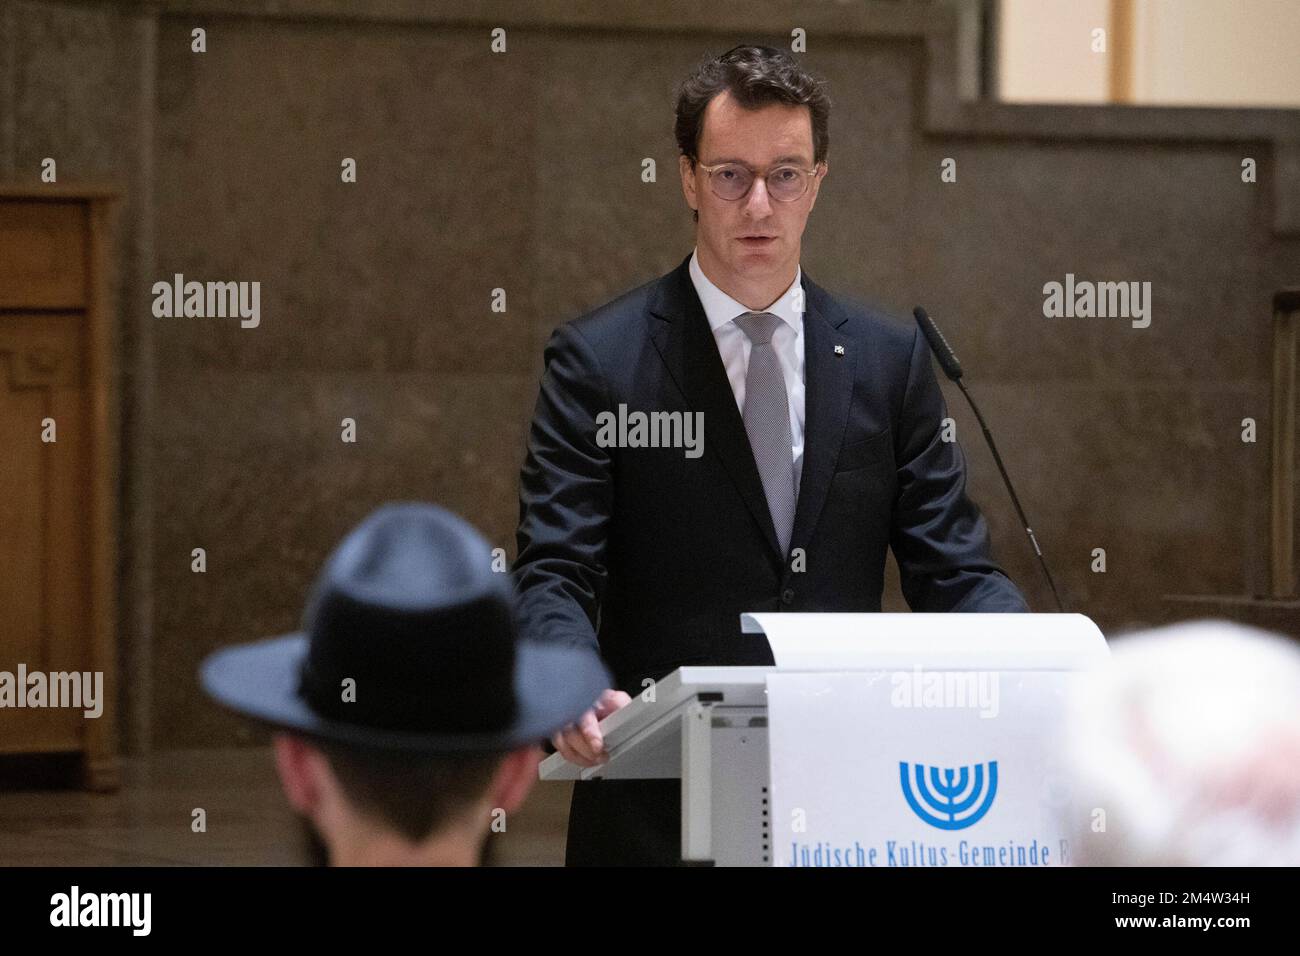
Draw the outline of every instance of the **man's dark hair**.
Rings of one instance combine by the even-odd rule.
[[[714,97],[726,89],[742,108],[756,110],[773,103],[806,106],[810,109],[814,149],[814,165],[826,160],[829,144],[828,124],[830,104],[825,81],[808,73],[787,52],[767,46],[741,45],[702,65],[680,85],[677,92],[675,133],[680,153],[687,156],[693,170],[698,158],[698,148],[705,110]]]
[[[451,821],[485,793],[505,754],[501,753],[435,756],[404,754],[342,746],[335,743],[312,741],[325,756],[349,801],[360,811],[378,820],[412,842],[421,841]]]

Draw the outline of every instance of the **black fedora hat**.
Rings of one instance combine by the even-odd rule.
[[[345,537],[324,565],[307,603],[303,631],[217,651],[204,660],[200,671],[203,689],[224,706],[267,724],[323,740],[367,748],[428,753],[494,752],[539,742],[582,715],[612,681],[598,657],[582,649],[518,640],[509,575],[492,569],[491,548],[469,524],[446,510],[429,504],[403,503],[381,506]]]

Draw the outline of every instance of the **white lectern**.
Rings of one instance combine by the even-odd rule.
[[[539,767],[542,780],[680,778],[682,791],[682,860],[705,865],[1054,865],[1069,862],[1057,812],[1064,802],[1056,745],[1070,675],[1106,661],[1106,643],[1094,622],[1079,614],[849,614],[759,613],[741,615],[743,633],[765,635],[777,664],[769,667],[680,667],[600,723],[610,761],[587,769],[552,754]]]

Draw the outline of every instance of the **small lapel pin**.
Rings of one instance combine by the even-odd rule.
[[[838,345],[838,344],[834,346],[834,354],[838,356],[842,356],[846,353],[843,345]]]

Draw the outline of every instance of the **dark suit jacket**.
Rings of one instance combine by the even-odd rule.
[[[895,553],[905,598],[913,611],[1026,611],[1025,600],[990,556],[986,522],[965,492],[965,464],[957,443],[940,440],[945,408],[924,336],[861,305],[833,296],[802,274],[805,297],[805,450],[789,560],[781,552],[740,413],[688,269],[689,255],[676,269],[555,330],[545,351],[545,368],[521,476],[515,576],[522,632],[530,638],[585,646],[605,657],[619,688],[633,695],[679,666],[691,664],[771,664],[770,650],[761,635],[741,635],[738,616],[745,611],[879,611],[887,547]],[[578,783],[570,817],[568,862],[672,862],[678,855],[677,781]],[[703,412],[703,455],[689,459],[682,448],[600,447],[596,415],[623,405],[630,411]]]

